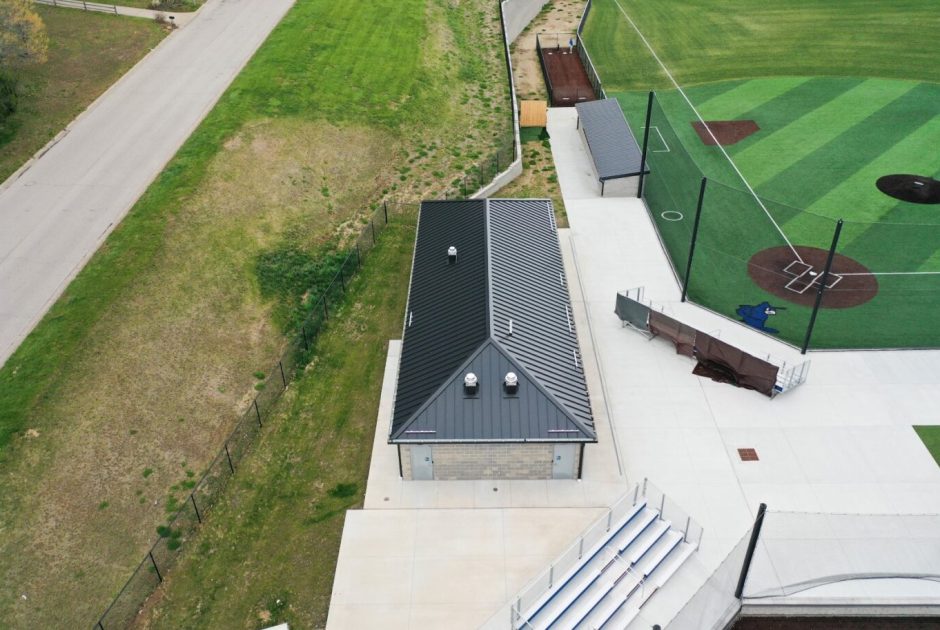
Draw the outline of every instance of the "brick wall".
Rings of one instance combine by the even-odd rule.
[[[440,480],[519,479],[551,479],[553,470],[552,463],[555,445],[546,443],[527,443],[525,444],[433,444],[433,462],[434,478]],[[412,479],[411,460],[411,447],[407,445],[400,445],[403,479]],[[581,449],[576,447],[575,473],[578,469]]]

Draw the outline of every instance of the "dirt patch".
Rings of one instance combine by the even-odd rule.
[[[587,102],[595,100],[595,92],[579,56],[577,45],[570,47],[565,43],[552,47],[545,47],[544,42],[541,49],[543,62],[551,84],[551,92],[550,96],[552,107],[572,107],[579,102]]]
[[[782,246],[763,250],[753,255],[748,262],[748,273],[751,279],[764,290],[787,301],[805,306],[813,306],[828,254],[827,250],[799,245],[795,248],[803,262],[798,261],[790,247]],[[849,308],[863,304],[874,298],[878,292],[878,282],[868,269],[853,259],[836,253],[833,261],[830,278],[822,302],[822,308]]]
[[[940,204],[940,182],[932,178],[923,176],[903,174],[881,176],[876,182],[877,188],[886,195],[907,202],[923,204]]]
[[[692,121],[692,125],[704,145],[711,146],[718,144],[725,146],[734,145],[760,130],[755,120],[735,120],[733,121],[705,121],[704,125],[701,121]]]
[[[548,95],[536,53],[536,33],[575,33],[584,7],[584,2],[576,0],[554,0],[547,4],[543,10],[518,37],[512,46],[512,60],[517,94],[520,99],[547,100]]]
[[[283,344],[250,272],[257,253],[292,231],[303,230],[296,238],[313,244],[334,237],[335,226],[350,219],[380,194],[376,188],[396,175],[383,153],[396,139],[383,131],[315,122],[280,120],[256,122],[240,131],[240,140],[216,156],[202,185],[169,217],[161,251],[151,266],[89,332],[81,358],[31,416],[31,433],[17,443],[3,471],[3,490],[0,494],[0,558],[0,581],[18,588],[7,619],[13,626],[59,627],[73,625],[56,616],[66,601],[74,618],[95,618],[155,536],[155,527],[167,519],[169,496],[186,497],[170,487],[205,469],[242,411],[256,393],[254,371],[269,369]]]

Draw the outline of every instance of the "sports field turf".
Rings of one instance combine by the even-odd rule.
[[[585,37],[609,95],[619,98],[634,129],[643,128],[647,87],[658,91],[653,114],[646,199],[679,276],[684,274],[700,177],[709,178],[689,292],[692,300],[733,318],[738,305],[764,302],[784,307],[768,321],[785,341],[801,344],[811,310],[764,292],[748,275],[748,259],[765,248],[789,245],[828,248],[837,218],[846,220],[838,250],[876,274],[878,293],[871,301],[849,308],[825,309],[818,320],[812,348],[940,346],[940,332],[923,323],[940,305],[940,276],[923,272],[940,272],[940,206],[900,202],[881,193],[874,185],[879,176],[900,172],[940,177],[940,87],[935,68],[922,60],[939,55],[940,45],[922,37],[920,24],[940,22],[927,2],[892,3],[890,7],[855,1],[832,5],[820,3],[775,3],[772,10],[757,2],[627,2],[623,0],[594,0]],[[706,147],[691,125],[696,115],[669,83],[623,14],[634,20],[706,121],[754,120],[760,131],[725,149],[762,201],[756,200],[716,146]],[[662,211],[681,211],[682,220],[665,220]],[[810,47],[810,34],[819,41]]]

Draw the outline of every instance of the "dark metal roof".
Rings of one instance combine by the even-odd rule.
[[[638,175],[641,171],[642,153],[632,132],[616,99],[605,99],[576,104],[579,121],[589,148],[600,181]]]
[[[394,442],[473,441],[596,441],[596,436],[568,296],[552,206],[549,200],[473,200],[422,203],[390,438]],[[501,384],[508,370],[519,376],[519,394],[508,397]],[[466,397],[462,382],[467,372],[475,372],[480,383],[477,395]],[[447,248],[452,245],[458,249],[457,264],[448,264]],[[512,336],[508,331],[510,318],[513,322]]]
[[[549,200],[494,200],[490,202],[489,223],[491,334],[580,422],[588,427],[593,423],[569,297],[552,205]],[[512,320],[512,335],[508,329]]]
[[[488,337],[487,290],[487,269],[485,200],[475,201],[426,202],[421,205],[403,338],[403,343],[394,413],[396,421],[409,418]],[[452,246],[457,247],[457,262],[451,265],[448,260],[447,249]]]

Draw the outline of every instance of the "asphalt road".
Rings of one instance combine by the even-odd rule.
[[[294,0],[210,0],[187,26],[173,33],[106,92],[69,126],[59,140],[31,165],[0,186],[0,366],[12,354],[193,131],[262,42],[291,6]]]

